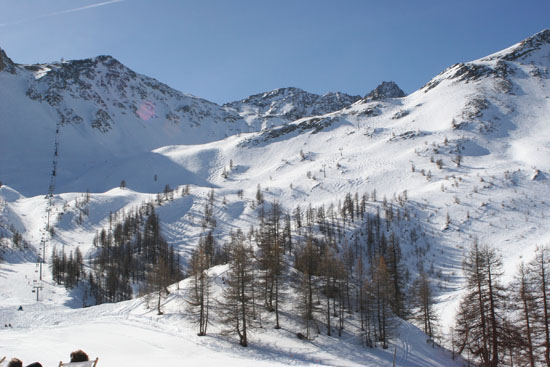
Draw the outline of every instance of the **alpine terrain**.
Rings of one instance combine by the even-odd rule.
[[[550,266],[545,256],[550,239],[550,30],[545,30],[509,48],[477,60],[452,65],[408,96],[393,82],[385,82],[361,97],[338,92],[316,95],[297,88],[281,88],[220,105],[175,90],[158,81],[132,71],[111,56],[31,65],[16,64],[0,49],[0,301],[0,321],[6,325],[0,337],[2,353],[53,365],[79,347],[99,359],[101,367],[158,363],[251,366],[304,365],[345,366],[463,366],[471,361],[485,366],[550,364],[546,285]]]

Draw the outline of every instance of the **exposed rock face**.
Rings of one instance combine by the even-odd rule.
[[[542,46],[550,44],[550,29],[546,29],[526,39],[519,44],[514,50],[503,57],[503,59],[510,61],[521,59],[529,55],[533,52],[540,49]]]
[[[277,126],[306,117],[320,115],[336,111],[348,106],[360,99],[360,96],[352,96],[338,92],[321,95],[310,93],[298,88],[291,87],[275,89],[271,91],[254,95],[240,101],[231,102],[224,105],[227,109],[235,111],[244,118],[246,119],[253,130],[260,130]]]
[[[3,49],[0,49],[0,72],[2,71],[6,71],[11,73],[15,73],[15,65],[12,60],[8,57]]]
[[[365,96],[364,100],[368,101],[377,100],[382,100],[390,98],[399,98],[407,96],[398,86],[395,82],[392,81],[388,82],[384,81],[378,86],[368,94]]]
[[[126,116],[144,121],[155,120],[167,120],[175,125],[200,126],[207,120],[214,123],[223,122],[236,132],[240,131],[245,126],[233,127],[237,121],[243,122],[236,113],[227,111],[214,103],[192,96],[184,94],[154,79],[136,73],[111,56],[100,56],[89,59],[20,66],[21,69],[34,74],[34,80],[29,84],[26,93],[30,99],[48,104],[56,110],[62,124],[78,124],[90,120],[90,127],[105,133],[113,128],[117,119]],[[74,101],[85,102],[90,108],[75,108]]]

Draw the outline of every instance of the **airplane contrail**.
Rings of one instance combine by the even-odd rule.
[[[27,22],[55,16],[66,14],[103,6],[115,3],[123,2],[126,0],[109,0],[111,1],[106,1],[99,3],[89,5],[71,9],[54,12],[34,17],[13,22],[5,23],[0,23],[0,27],[2,27],[21,24]]]

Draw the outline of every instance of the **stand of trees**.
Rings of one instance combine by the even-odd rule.
[[[403,239],[402,225],[409,221],[406,192],[391,200],[376,201],[376,192],[362,195],[349,193],[337,204],[293,208],[292,212],[285,212],[277,202],[270,203],[264,199],[262,188],[258,187],[253,205],[256,227],[252,227],[246,234],[240,229],[230,234],[230,240],[222,244],[215,241],[216,221],[213,215],[215,200],[213,189],[205,202],[200,239],[189,260],[189,287],[185,290],[186,308],[196,323],[198,336],[206,335],[213,311],[223,326],[224,333],[237,335],[241,346],[249,345],[249,331],[258,327],[282,328],[281,312],[296,305],[303,319],[303,333],[298,336],[309,339],[324,331],[327,335],[343,336],[348,327],[346,319],[354,312],[361,321],[361,339],[367,347],[388,346],[400,319],[411,317],[431,336],[435,336],[437,319],[433,307],[433,287],[426,272],[411,286],[408,271],[404,265],[399,238]],[[162,300],[169,292],[168,286],[182,278],[179,258],[162,237],[154,202],[146,204],[128,213],[110,215],[109,227],[97,233],[93,242],[96,249],[89,262],[89,270],[84,271],[81,255],[66,258],[62,252],[54,255],[56,280],[70,287],[82,282],[97,303],[114,302],[131,298],[137,284],[148,293],[149,302],[154,302],[158,314],[162,314]],[[227,264],[228,270],[223,276],[223,300],[212,301],[212,278],[207,269],[217,264]],[[428,251],[419,244],[421,234],[412,229],[410,235],[410,241],[419,259]],[[299,290],[296,294],[285,292],[290,287]],[[162,195],[156,199],[161,203]]]
[[[67,289],[70,289],[74,287],[80,282],[83,275],[85,275],[82,253],[78,247],[76,249],[74,253],[71,251],[67,257],[64,251],[59,251],[54,247],[51,258],[51,270],[53,279],[59,284],[64,284]]]
[[[460,306],[456,322],[454,343],[459,353],[470,357],[477,365],[491,367],[506,365],[523,366],[550,366],[550,332],[549,287],[550,253],[548,247],[541,247],[537,249],[535,258],[527,264],[520,263],[513,281],[506,290],[502,284],[502,263],[499,255],[495,249],[485,245],[480,245],[475,241],[463,264],[464,271],[467,278],[467,289]]]
[[[400,240],[421,260],[430,249],[418,244],[422,233],[410,225],[406,191],[392,200],[377,201],[376,191],[361,196],[349,193],[338,204],[298,207],[286,213],[277,202],[268,203],[259,185],[252,206],[256,214],[257,228],[252,227],[246,235],[239,229],[230,234],[230,240],[220,245],[215,241],[214,194],[212,190],[205,205],[201,224],[203,232],[189,262],[190,287],[186,291],[187,310],[196,322],[199,336],[206,335],[213,311],[217,314],[225,334],[237,335],[241,347],[249,346],[249,330],[265,326],[282,328],[280,314],[291,302],[301,315],[303,328],[298,337],[309,339],[320,333],[342,336],[346,329],[347,316],[355,312],[360,321],[361,338],[365,346],[387,348],[400,319],[411,319],[432,339],[437,336],[438,317],[434,309],[435,290],[433,265],[427,270],[419,259],[416,279],[411,282],[409,270],[404,266]],[[479,366],[494,367],[504,365],[550,367],[550,249],[539,247],[532,262],[520,264],[513,282],[504,288],[502,262],[495,248],[474,241],[462,264],[466,280],[466,291],[460,304],[452,339],[454,349]],[[70,288],[83,284],[97,303],[122,301],[133,297],[133,286],[141,285],[154,301],[158,314],[162,314],[162,300],[169,292],[168,286],[183,278],[179,257],[163,238],[153,203],[148,203],[119,218],[115,215],[110,216],[109,228],[98,232],[93,241],[95,251],[86,270],[79,248],[67,256],[63,251],[53,250],[51,267],[55,282]],[[207,269],[218,264],[227,264],[228,269],[223,277],[223,300],[212,301],[212,278]],[[172,191],[168,186],[163,194],[170,201]],[[297,294],[285,294],[288,287],[295,287]],[[262,317],[270,314],[271,326]],[[407,228],[406,234],[400,231],[403,226]],[[190,193],[187,186],[182,195]],[[156,201],[163,202],[160,194]]]
[[[257,215],[258,229],[252,228],[246,236],[239,230],[231,235],[231,240],[222,247],[229,269],[225,278],[223,302],[217,306],[226,333],[237,334],[241,345],[249,345],[248,330],[253,327],[262,327],[262,313],[272,314],[273,328],[281,328],[280,313],[292,301],[302,317],[304,330],[298,337],[309,339],[324,331],[329,335],[343,336],[348,315],[357,312],[361,322],[361,336],[366,346],[373,347],[380,345],[386,349],[397,327],[399,318],[406,318],[413,314],[415,319],[433,337],[435,333],[437,319],[433,306],[433,288],[426,273],[417,282],[413,300],[407,272],[402,261],[401,247],[396,232],[401,220],[409,220],[404,198],[400,197],[400,209],[385,201],[381,203],[375,202],[369,203],[378,210],[373,214],[367,212],[368,195],[346,195],[343,204],[302,208],[298,206],[290,213],[283,212],[279,204],[266,202],[259,187],[253,207]],[[201,309],[204,305],[200,300],[201,278],[195,276],[192,281],[192,302],[197,324],[203,325]],[[192,274],[200,274],[195,269],[195,258],[204,246],[202,238],[192,259]],[[292,285],[298,294],[285,296],[284,290]],[[199,336],[205,331],[199,326]]]
[[[160,230],[159,219],[152,204],[146,204],[126,215],[119,222],[111,214],[110,229],[103,229],[97,233],[93,241],[95,253],[91,258],[88,272],[84,269],[82,255],[78,249],[67,257],[65,253],[54,250],[52,257],[51,267],[54,279],[58,284],[63,284],[68,288],[72,288],[87,280],[83,284],[87,295],[93,297],[96,304],[126,300],[133,298],[132,285],[138,285],[148,292],[154,292],[157,296],[157,312],[161,314],[161,301],[168,293],[168,286],[183,278],[180,266],[180,258],[162,237]]]

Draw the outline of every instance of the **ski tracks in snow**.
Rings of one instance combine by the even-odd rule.
[[[409,344],[409,337],[411,325],[405,324],[407,323],[402,323],[402,327],[401,330],[405,332],[401,336],[400,341],[402,345],[402,351],[401,351],[399,359],[396,360],[396,366],[399,365],[404,365],[404,362],[408,361],[410,345]]]

